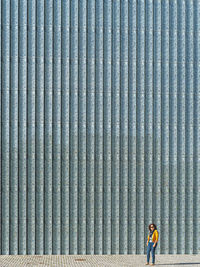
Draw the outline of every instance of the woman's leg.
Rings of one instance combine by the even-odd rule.
[[[150,254],[151,248],[150,243],[149,241],[147,249],[147,261],[149,264]]]
[[[155,264],[155,250],[157,246],[157,243],[155,247],[152,247],[152,263]]]

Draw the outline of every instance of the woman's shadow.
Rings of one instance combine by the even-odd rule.
[[[165,266],[172,265],[192,265],[193,264],[200,265],[200,262],[193,262],[191,263],[175,263],[161,264],[156,264],[156,266],[159,265],[167,265]]]

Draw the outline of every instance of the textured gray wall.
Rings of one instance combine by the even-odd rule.
[[[200,1],[196,0],[112,0],[51,0],[45,1],[1,0],[1,76],[1,108],[1,153],[0,250],[1,254],[145,254],[149,222],[157,223],[160,236],[157,253],[200,253],[200,39]]]

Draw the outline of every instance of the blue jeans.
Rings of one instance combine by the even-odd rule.
[[[152,263],[155,263],[155,250],[157,246],[157,243],[156,244],[155,248],[154,246],[153,248],[154,242],[150,242],[148,243],[147,252],[147,261],[149,264],[150,254],[150,250],[152,253]]]

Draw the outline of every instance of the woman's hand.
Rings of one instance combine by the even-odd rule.
[[[157,246],[156,245],[156,243],[154,243],[153,247]]]
[[[148,245],[148,240],[147,242],[147,247]]]

